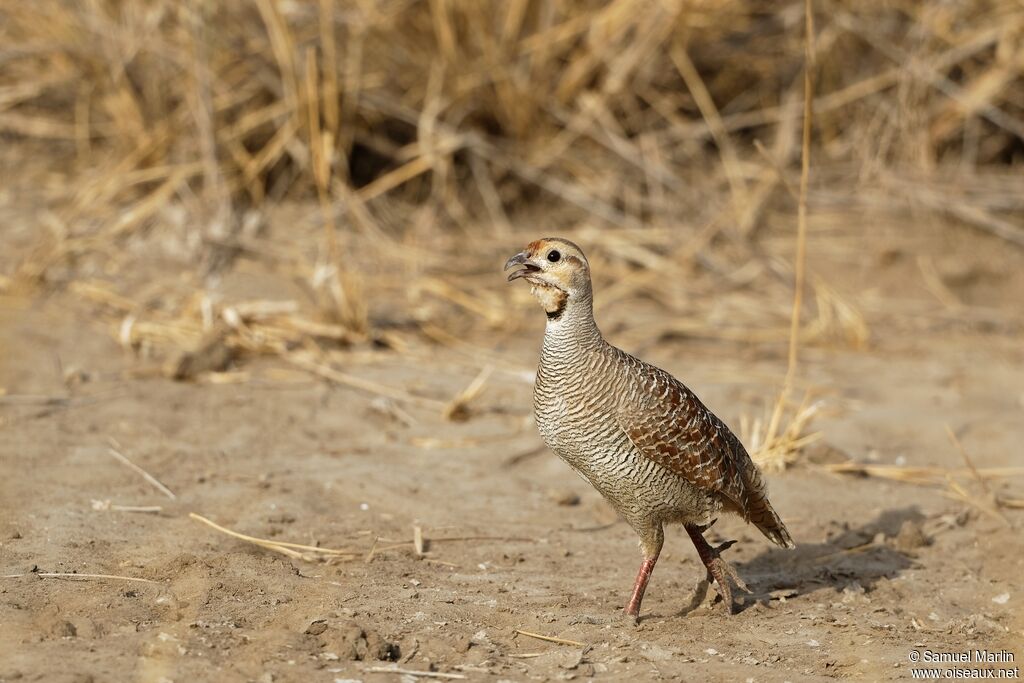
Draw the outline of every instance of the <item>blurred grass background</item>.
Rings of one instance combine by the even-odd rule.
[[[11,291],[69,292],[102,319],[127,349],[166,361],[165,372],[182,379],[238,366],[248,356],[269,353],[329,371],[331,354],[343,349],[405,349],[420,342],[454,344],[471,331],[508,334],[519,328],[506,309],[527,294],[500,288],[500,264],[511,249],[545,234],[566,234],[584,243],[595,263],[600,313],[628,348],[670,335],[708,336],[733,342],[786,344],[790,301],[806,58],[803,2],[631,0],[263,0],[232,2],[6,0],[0,4],[0,140],[4,180],[0,203],[9,206],[0,287]],[[1024,4],[1014,0],[943,2],[814,1],[812,174],[809,198],[815,254],[853,260],[877,225],[982,231],[1015,248],[1024,246]],[[811,266],[802,339],[861,347],[871,335],[859,300]],[[924,286],[955,316],[970,318],[941,267],[919,261]],[[259,268],[277,275],[272,284],[238,286],[237,274]],[[642,329],[625,320],[650,311]]]

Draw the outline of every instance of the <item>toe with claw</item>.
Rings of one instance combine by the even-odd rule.
[[[708,544],[702,533],[704,529],[687,525],[687,529],[706,568],[708,581],[715,583],[716,589],[730,614],[735,612],[732,596],[731,584],[735,584],[737,588],[748,593],[752,592],[735,570],[721,557],[721,553],[737,542],[733,540],[724,542],[714,547]]]

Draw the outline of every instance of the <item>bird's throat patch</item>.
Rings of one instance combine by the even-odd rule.
[[[535,284],[532,289],[532,294],[536,297],[543,307],[549,320],[558,320],[563,314],[567,304],[569,296],[568,293],[556,287],[548,285]]]

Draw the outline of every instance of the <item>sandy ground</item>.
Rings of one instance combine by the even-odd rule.
[[[944,431],[952,425],[979,468],[1019,466],[1024,438],[1024,346],[1019,325],[941,324],[928,329],[874,326],[871,350],[805,349],[802,374],[825,397],[826,409],[813,425],[825,435],[798,466],[770,477],[771,497],[799,545],[794,551],[778,550],[737,519],[722,518],[711,535],[740,541],[728,555],[753,592],[736,615],[726,615],[682,530],[671,528],[637,627],[619,618],[640,559],[634,535],[584,482],[541,446],[530,418],[532,369],[543,321],[538,311],[523,308],[524,333],[497,347],[511,368],[494,373],[468,422],[446,423],[434,411],[406,405],[397,411],[354,389],[331,386],[268,361],[252,364],[249,382],[221,385],[126,377],[121,371],[139,366],[74,300],[58,295],[45,300],[5,297],[0,304],[1,384],[8,395],[0,408],[0,681],[389,681],[402,677],[381,668],[440,672],[473,680],[910,680],[912,652],[1012,651],[1018,667],[1024,656],[1024,511],[1004,510],[1006,520],[945,496],[940,488],[825,472],[813,463],[840,460],[960,469],[965,464]],[[761,410],[785,368],[783,354],[686,338],[651,346],[642,353],[684,379],[729,423]],[[431,396],[451,397],[477,374],[479,364],[456,350],[438,348],[419,359],[385,353],[351,372]],[[351,560],[330,564],[294,560],[225,536],[189,518],[191,511],[252,536],[359,551]],[[1020,316],[1012,277],[986,294],[987,316]],[[109,440],[177,495],[172,501],[108,453]],[[1024,498],[1024,477],[991,478],[996,494]],[[43,578],[46,572],[131,576],[147,580]],[[411,542],[415,525],[426,535],[425,554],[418,557]],[[576,642],[562,645],[517,634],[517,629]],[[901,285],[865,273],[872,285],[902,292]],[[107,505],[161,507],[154,513],[120,511]],[[981,498],[978,484],[962,475],[959,484]],[[63,379],[69,373],[90,379],[69,387]]]

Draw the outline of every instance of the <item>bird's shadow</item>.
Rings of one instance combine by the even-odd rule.
[[[733,588],[734,613],[739,613],[758,603],[765,604],[772,600],[795,598],[822,588],[832,588],[838,591],[857,583],[866,592],[870,592],[879,579],[892,578],[915,563],[914,557],[886,542],[877,542],[880,534],[889,539],[895,538],[906,521],[919,522],[925,518],[916,506],[882,511],[875,520],[856,528],[850,528],[820,543],[798,543],[795,549],[770,548],[750,559],[731,563],[752,592],[746,593]],[[703,580],[698,586],[689,603],[678,615],[684,616],[699,608],[708,597],[709,584]]]

